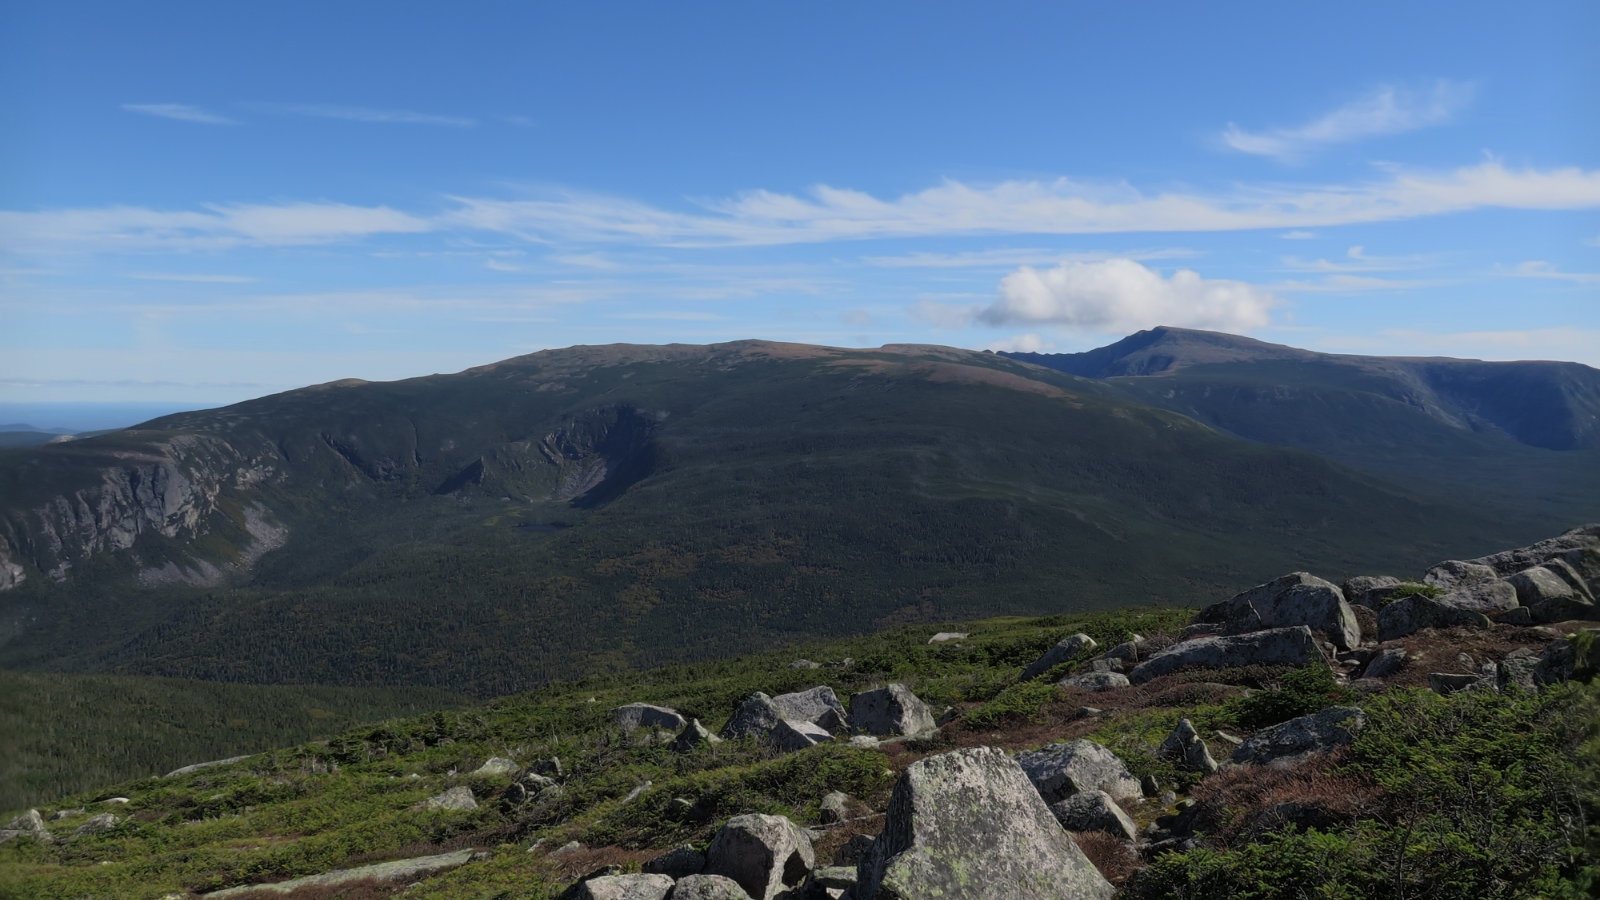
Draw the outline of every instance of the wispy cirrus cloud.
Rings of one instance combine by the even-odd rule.
[[[922,252],[896,256],[863,257],[862,262],[870,266],[884,268],[1011,268],[1022,265],[1046,265],[1077,261],[1088,262],[1117,258],[1149,260],[1194,257],[1198,252],[1187,248],[1169,248],[1123,251],[1067,251],[1032,248],[1007,248],[956,253],[938,253]]]
[[[384,109],[356,106],[317,104],[266,103],[262,104],[252,104],[252,108],[275,115],[331,119],[380,124],[409,124],[465,128],[475,126],[479,123],[475,118],[425,113],[403,109]]]
[[[1398,220],[1488,208],[1539,209],[1582,209],[1600,207],[1600,172],[1575,168],[1514,170],[1492,160],[1447,172],[1389,170],[1382,179],[1353,185],[1249,185],[1224,193],[1146,193],[1129,184],[1097,184],[1062,178],[1049,181],[1010,181],[984,186],[948,180],[919,192],[885,200],[860,191],[820,186],[803,196],[759,190],[701,203],[697,212],[671,210],[625,198],[569,192],[534,200],[452,197],[458,208],[441,216],[442,225],[496,232],[531,242],[575,241],[684,247],[755,246],[889,238],[1010,234],[1087,234],[1292,229]]]
[[[238,124],[235,120],[205,110],[199,107],[185,104],[160,103],[158,104],[123,104],[119,107],[126,111],[163,118],[194,123],[221,125],[231,125]]]
[[[1322,146],[1402,133],[1444,123],[1472,102],[1474,85],[1440,78],[1430,89],[1417,90],[1387,85],[1381,86],[1364,96],[1299,126],[1274,128],[1261,131],[1247,131],[1232,123],[1221,133],[1222,142],[1231,149],[1244,153],[1271,157],[1283,162],[1297,162]]]
[[[1288,271],[1326,273],[1356,273],[1410,270],[1429,267],[1438,264],[1436,257],[1420,254],[1386,256],[1369,254],[1362,245],[1349,247],[1344,260],[1332,261],[1325,259],[1308,260],[1293,256],[1282,257],[1282,268]]]
[[[207,204],[200,210],[159,210],[124,206],[32,212],[0,211],[0,237],[14,249],[41,251],[71,250],[104,251],[135,250],[218,250],[244,246],[275,246],[326,243],[385,233],[415,233],[430,230],[429,220],[384,206],[365,207],[336,203],[305,203],[273,204]]]
[[[1516,266],[1513,270],[1501,272],[1510,277],[1558,280],[1584,284],[1600,283],[1600,273],[1565,272],[1558,269],[1548,261],[1525,261]]]

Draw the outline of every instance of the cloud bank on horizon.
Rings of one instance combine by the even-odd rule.
[[[1216,329],[1334,351],[1600,360],[1600,131],[1594,120],[1600,12],[1585,3],[1539,3],[1522,17],[1396,18],[1387,31],[1243,5],[1171,12],[1155,30],[1129,10],[954,9],[910,35],[896,5],[859,13],[858,27],[841,34],[816,10],[639,10],[620,23],[595,10],[528,9],[374,16],[292,2],[272,10],[216,9],[178,22],[99,2],[92,17],[43,8],[17,12],[0,51],[23,94],[13,110],[15,178],[0,186],[0,401],[176,396],[213,401],[240,399],[240,385],[288,387],[347,376],[390,378],[465,367],[543,347],[583,343],[777,339],[848,345],[925,342],[1012,349],[1078,351],[1157,324]],[[1082,41],[1065,55],[1050,36],[1071,33]]]

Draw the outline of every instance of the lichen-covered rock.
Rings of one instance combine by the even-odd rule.
[[[456,786],[427,799],[420,804],[423,809],[469,810],[476,809],[477,805],[474,795],[470,788],[466,786]]]
[[[570,892],[571,900],[664,900],[674,888],[674,880],[666,875],[646,874],[617,874],[588,879],[574,886],[574,890]]]
[[[1080,791],[1102,790],[1117,799],[1135,799],[1143,796],[1140,784],[1114,752],[1091,740],[1081,739],[1053,744],[1040,749],[1019,754],[1017,760],[1023,771],[1046,803],[1054,803]]]
[[[723,739],[735,740],[750,735],[765,735],[770,733],[783,718],[782,713],[772,701],[770,696],[762,692],[756,692],[742,703],[719,733]]]
[[[516,772],[519,768],[515,762],[507,757],[491,757],[471,774],[478,775],[508,775]]]
[[[1137,840],[1138,827],[1106,791],[1093,790],[1081,792],[1049,805],[1050,811],[1065,829],[1076,832],[1104,832],[1120,839],[1130,841]]]
[[[1256,664],[1269,665],[1305,665],[1324,658],[1310,629],[1301,625],[1287,628],[1278,628],[1238,635],[1219,635],[1194,638],[1175,645],[1152,656],[1129,673],[1130,683],[1136,685],[1187,667],[1226,668]]]
[[[933,644],[965,639],[971,636],[969,633],[948,632],[941,632],[932,636],[928,643]]]
[[[1336,706],[1258,731],[1237,748],[1229,760],[1230,764],[1285,765],[1299,761],[1314,753],[1326,752],[1350,743],[1365,724],[1365,713],[1358,707]]]
[[[685,725],[684,717],[670,708],[641,703],[630,703],[610,710],[614,720],[622,730],[630,732],[639,728],[655,728],[677,732]]]
[[[1459,586],[1436,598],[1435,602],[1445,606],[1487,614],[1492,614],[1516,608],[1519,604],[1517,590],[1505,580],[1496,579],[1471,583]]]
[[[850,799],[848,794],[838,791],[833,791],[824,796],[819,806],[819,820],[824,824],[834,824],[842,822],[849,818],[848,806]]]
[[[1094,648],[1097,644],[1091,637],[1082,633],[1076,633],[1060,641],[1026,668],[1020,679],[1025,681],[1037,677],[1057,665],[1071,660],[1082,650]]]
[[[1403,647],[1388,647],[1380,650],[1367,664],[1362,673],[1362,678],[1385,678],[1398,672],[1405,665],[1407,658],[1407,653]]]
[[[936,727],[933,716],[927,705],[904,685],[892,683],[882,688],[857,693],[850,698],[850,721],[856,730],[879,736],[910,735],[932,730]]]
[[[678,734],[669,747],[672,751],[680,753],[690,753],[702,746],[722,742],[722,738],[712,733],[701,724],[698,719],[691,719]]]
[[[1360,644],[1359,625],[1339,588],[1331,583],[1305,572],[1295,572],[1246,590],[1225,601],[1206,608],[1197,617],[1197,621],[1222,624],[1226,633],[1235,634],[1302,625],[1326,633],[1339,649],[1348,650]]]
[[[1211,756],[1208,748],[1190,721],[1184,717],[1158,748],[1159,755],[1172,759],[1185,770],[1209,774],[1217,770],[1218,765]]]
[[[1519,603],[1524,606],[1534,606],[1550,600],[1567,599],[1580,596],[1574,586],[1559,576],[1549,568],[1544,566],[1533,566],[1509,576],[1505,580],[1515,591]]]
[[[1389,595],[1393,588],[1398,587],[1402,582],[1397,578],[1390,576],[1358,576],[1348,579],[1344,584],[1342,590],[1348,603],[1374,609],[1378,608]]]
[[[1092,671],[1068,676],[1057,683],[1059,686],[1093,692],[1097,692],[1116,689],[1129,686],[1129,680],[1123,673]]]
[[[848,717],[844,707],[840,702],[832,688],[824,685],[804,691],[779,695],[772,698],[772,702],[782,718],[795,722],[809,722],[829,731],[840,731],[847,727]]]
[[[1077,900],[1109,900],[1114,890],[1056,821],[1017,764],[996,748],[976,747],[928,757],[908,767],[896,784],[882,833],[858,866],[858,881],[853,894],[856,900],[1018,900],[1022,898],[1073,898]]]
[[[1493,580],[1500,576],[1492,566],[1479,562],[1449,560],[1440,563],[1429,569],[1424,576],[1423,583],[1437,586],[1447,591],[1478,582]]]
[[[1593,598],[1600,594],[1600,524],[1588,524],[1568,531],[1559,536],[1541,541],[1527,547],[1505,551],[1481,558],[1472,562],[1487,566],[1501,575],[1508,576],[1533,566],[1544,566],[1565,579],[1567,571],[1581,584],[1587,597]]]
[[[37,809],[31,809],[12,820],[0,831],[0,843],[21,837],[29,837],[42,842],[49,842],[54,839],[46,826],[43,818]]]
[[[73,835],[79,837],[108,831],[116,827],[121,820],[115,815],[108,813],[103,813],[92,817],[86,822],[77,828]]]
[[[784,720],[780,721],[766,739],[769,744],[780,751],[794,752],[832,739],[832,734],[820,726],[810,722]]]
[[[704,874],[725,876],[736,882],[755,900],[770,900],[783,892],[800,886],[814,866],[815,858],[810,839],[805,832],[785,817],[753,814],[731,818],[717,833],[708,850]]]
[[[1492,624],[1482,613],[1445,605],[1419,595],[1412,595],[1391,602],[1378,612],[1378,640],[1389,641],[1429,628],[1466,627],[1487,628]]]
[[[734,880],[721,875],[691,874],[678,880],[670,895],[670,900],[750,900],[750,895]]]

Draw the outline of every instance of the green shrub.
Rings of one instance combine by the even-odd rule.
[[[1229,701],[1228,712],[1242,728],[1253,730],[1281,723],[1297,717],[1318,712],[1331,706],[1352,701],[1356,697],[1355,693],[1337,683],[1330,668],[1325,663],[1291,670],[1280,675],[1274,688]]]
[[[1038,722],[1043,720],[1043,708],[1046,703],[1058,699],[1060,692],[1056,685],[1047,681],[1029,681],[1014,684],[1001,691],[992,699],[965,714],[965,721],[973,728],[989,728],[1008,721],[1023,721]]]

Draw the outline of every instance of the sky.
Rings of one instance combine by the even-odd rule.
[[[996,350],[1083,351],[1158,324],[1226,331],[1327,352],[1600,362],[1600,47],[1600,3],[786,3],[0,2],[0,403],[129,402],[213,405],[345,377],[384,380],[453,371],[547,348],[606,343],[705,343],[752,338],[848,346],[920,342]]]

